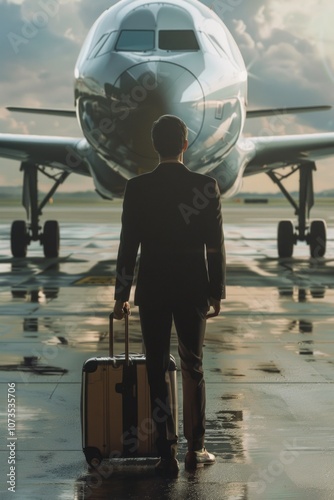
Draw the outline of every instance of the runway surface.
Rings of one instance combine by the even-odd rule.
[[[183,460],[186,449],[182,431],[182,405],[179,455],[181,470],[178,480],[156,479],[152,466],[145,464],[123,467],[110,463],[98,471],[89,471],[81,449],[80,410],[81,367],[88,357],[108,355],[107,318],[113,304],[113,287],[120,228],[120,205],[105,204],[101,206],[75,207],[49,207],[46,215],[61,222],[61,258],[45,259],[38,244],[31,246],[27,259],[11,259],[8,240],[11,220],[22,217],[22,209],[0,207],[0,430],[0,496],[5,499],[30,500],[49,499],[53,500],[86,499],[236,500],[273,499],[329,500],[334,498],[334,231],[334,215],[329,206],[313,210],[315,218],[326,218],[328,226],[328,250],[325,259],[311,260],[306,246],[298,244],[293,259],[278,260],[276,252],[276,229],[278,220],[291,217],[290,210],[281,207],[224,205],[225,232],[228,261],[228,295],[219,317],[208,321],[205,348],[205,361],[207,396],[207,448],[217,455],[217,464],[191,474],[184,470]],[[141,351],[138,311],[134,307],[131,319],[132,351]],[[121,323],[116,326],[117,353],[123,351]],[[175,334],[172,341],[172,352],[178,360]],[[179,372],[179,397],[181,402],[181,378]],[[8,491],[11,483],[15,484],[15,493]]]

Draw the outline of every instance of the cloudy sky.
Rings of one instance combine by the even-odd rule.
[[[14,114],[5,111],[7,105],[38,107],[73,107],[73,70],[81,45],[94,21],[104,10],[117,2],[109,0],[12,0],[0,0],[0,132],[80,136],[80,130],[75,120]],[[223,19],[238,43],[249,71],[249,108],[334,104],[334,0],[206,0],[202,2],[209,6]],[[254,120],[246,126],[246,135],[268,135],[268,129],[274,134],[288,134],[334,130],[334,111],[295,116],[272,122],[265,119]],[[316,190],[334,188],[334,159],[320,162],[315,181]],[[18,163],[0,160],[0,185],[21,185],[21,175]],[[244,185],[244,190],[261,191],[277,191],[265,175],[248,179]],[[91,180],[71,176],[62,190],[93,189]]]

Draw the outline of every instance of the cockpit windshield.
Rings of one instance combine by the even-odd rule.
[[[118,39],[116,46],[116,50],[121,51],[149,51],[155,48],[155,30],[122,30]]]
[[[178,51],[178,50],[185,51],[199,50],[199,47],[194,31],[190,30],[160,30],[159,33],[159,48],[163,50]]]
[[[193,30],[159,30],[158,44],[159,50],[174,51],[196,51],[200,49],[196,36]],[[115,49],[118,51],[138,51],[138,52],[154,50],[156,48],[155,37],[155,31],[151,30],[122,30],[117,41]]]

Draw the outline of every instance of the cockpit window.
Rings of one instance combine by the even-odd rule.
[[[160,30],[159,33],[159,48],[163,50],[178,51],[178,50],[185,51],[199,50],[199,47],[194,31],[190,30]]]
[[[147,51],[155,49],[155,30],[122,30],[118,39],[116,46],[116,50],[121,51]]]
[[[108,37],[109,37],[109,33],[105,33],[99,40],[93,48],[89,56],[90,59],[95,58],[105,43]]]
[[[115,42],[115,40],[117,33],[115,30],[114,32],[110,32],[106,33],[102,36],[94,47],[89,56],[90,59],[92,59],[102,55],[106,54],[111,51]]]

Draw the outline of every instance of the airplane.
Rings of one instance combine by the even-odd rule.
[[[249,110],[247,98],[247,70],[238,46],[222,20],[210,9],[197,0],[122,0],[101,14],[90,30],[79,55],[75,68],[74,98],[75,109],[39,109],[8,107],[12,112],[23,112],[78,118],[83,137],[59,137],[0,134],[0,157],[18,160],[24,173],[23,188],[23,205],[27,212],[28,221],[16,220],[11,227],[11,250],[13,257],[26,258],[29,243],[39,241],[43,247],[45,257],[59,257],[60,236],[58,221],[51,220],[40,226],[42,211],[57,189],[71,173],[92,177],[97,193],[106,200],[122,196],[127,182],[130,178],[153,170],[157,165],[157,156],[151,145],[151,128],[154,121],[164,114],[178,115],[189,127],[189,148],[185,156],[185,164],[192,170],[216,178],[223,198],[235,195],[241,187],[243,177],[265,172],[278,187],[295,210],[297,225],[290,220],[279,221],[277,236],[278,257],[289,259],[298,240],[309,244],[311,257],[324,257],[326,249],[326,222],[322,220],[310,220],[310,212],[314,203],[313,174],[316,169],[316,161],[334,154],[334,133],[319,133],[284,136],[245,137],[243,133],[245,121],[256,117],[326,110],[331,106],[311,106],[300,108]],[[40,204],[38,200],[38,174],[44,174],[54,181],[53,187]],[[294,200],[284,185],[284,180],[292,174],[299,174],[299,202]],[[276,170],[288,167],[288,173],[283,175]]]

